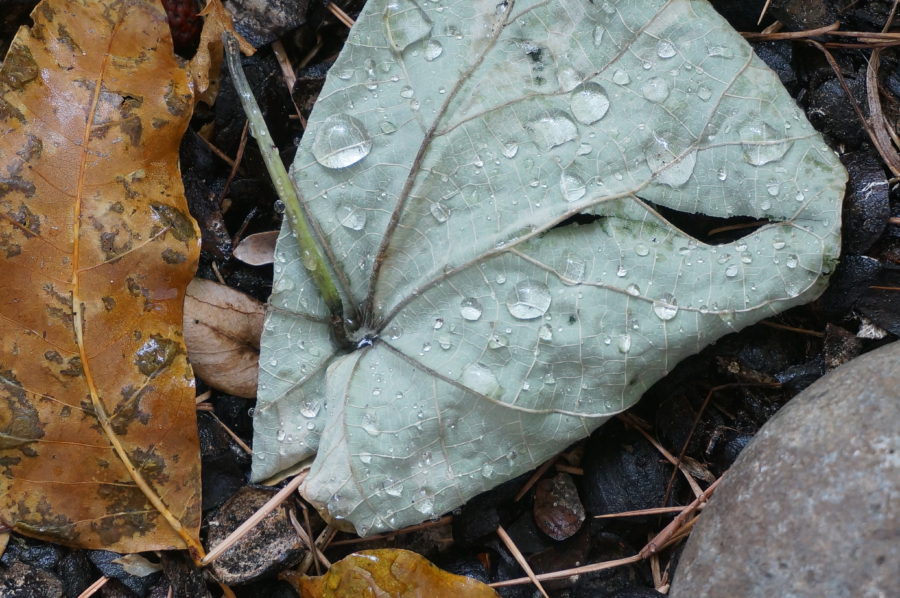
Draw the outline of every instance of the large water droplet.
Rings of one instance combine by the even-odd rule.
[[[338,206],[336,213],[339,222],[346,228],[356,231],[362,230],[365,226],[367,218],[366,211],[354,206],[343,204]]]
[[[413,505],[416,510],[424,515],[429,516],[434,515],[434,497],[430,495],[423,489],[419,493],[417,498]]]
[[[362,423],[362,427],[365,432],[372,436],[376,436],[380,435],[381,431],[377,426],[377,418],[370,413],[363,414]]]
[[[584,180],[576,174],[568,171],[562,171],[560,179],[560,187],[564,199],[569,202],[575,201],[582,198],[586,193],[586,188]]]
[[[571,94],[570,105],[573,114],[578,121],[584,124],[592,124],[603,118],[609,109],[610,103],[604,88],[597,83],[589,82],[582,85]]]
[[[301,402],[299,411],[303,417],[310,419],[315,418],[318,414],[321,408],[321,404],[319,401],[309,400],[305,400]]]
[[[737,264],[733,264],[726,267],[725,272],[725,276],[729,278],[733,278],[737,276],[739,272],[739,268]]]
[[[649,100],[656,103],[662,102],[667,99],[669,92],[669,84],[663,79],[658,77],[654,77],[647,80],[641,88],[643,96]]]
[[[739,135],[742,143],[743,155],[745,161],[754,166],[760,166],[781,159],[793,143],[789,141],[779,141],[780,137],[771,126],[763,122],[758,122],[746,125],[739,130]]]
[[[504,157],[511,159],[515,157],[518,152],[519,146],[513,142],[509,142],[504,144],[501,151]]]
[[[496,376],[491,369],[484,365],[479,363],[472,363],[465,367],[459,379],[460,383],[477,393],[487,396],[496,396],[501,389],[500,385]]]
[[[424,54],[425,59],[430,62],[435,60],[440,57],[443,52],[443,48],[441,44],[437,40],[433,40],[433,39],[428,41],[425,47]]]
[[[666,293],[658,299],[653,302],[653,310],[656,316],[663,321],[667,321],[672,319],[677,315],[679,308],[675,298],[671,293]]]
[[[670,40],[660,39],[657,44],[657,54],[660,58],[667,59],[672,57],[676,55],[677,51],[675,46]]]
[[[592,37],[594,46],[598,48],[602,45],[602,42],[605,30],[602,26],[596,26],[593,31]]]
[[[382,486],[385,493],[391,496],[396,497],[400,497],[403,492],[403,486],[402,482],[397,481],[389,477],[383,481]]]
[[[436,203],[432,203],[429,209],[431,213],[435,220],[439,223],[443,223],[447,221],[449,216],[445,208],[441,204],[434,202]]]
[[[345,114],[337,114],[328,117],[319,127],[312,145],[312,152],[316,160],[323,166],[333,169],[339,169],[348,167],[359,162],[370,153],[372,146],[372,141],[362,123],[353,117]]]
[[[557,74],[557,78],[560,89],[565,92],[573,91],[584,79],[583,75],[574,69],[566,67],[561,69]]]
[[[641,292],[639,286],[631,282],[626,288],[626,293],[632,296],[639,296]]]
[[[626,354],[630,351],[632,343],[632,337],[628,334],[624,334],[619,336],[617,343],[617,347],[620,353]]]
[[[681,186],[688,181],[694,170],[697,154],[695,150],[679,156],[675,150],[665,138],[654,135],[653,140],[645,151],[645,159],[657,182],[673,187]]]
[[[578,256],[568,250],[565,255],[564,268],[563,275],[566,280],[565,283],[570,284],[580,284],[584,279],[586,268],[586,262]]]
[[[626,85],[630,83],[630,77],[626,71],[619,69],[617,69],[613,75],[612,79],[614,83],[622,86]]]
[[[533,140],[542,150],[546,151],[577,138],[577,127],[566,115],[560,113],[556,113],[540,117],[525,125]]]
[[[481,317],[483,310],[481,303],[477,299],[469,297],[471,298],[464,298],[460,303],[460,316],[469,321],[477,321]]]
[[[544,283],[534,280],[525,280],[517,283],[507,296],[506,305],[511,315],[518,319],[527,320],[537,318],[544,315],[549,308],[552,299],[549,289]]]
[[[432,23],[418,5],[410,0],[393,0],[386,6],[384,20],[387,37],[394,49],[401,51],[412,43],[422,39],[431,33]]]

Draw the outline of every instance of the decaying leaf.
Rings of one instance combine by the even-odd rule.
[[[258,373],[259,343],[265,311],[264,304],[245,294],[224,285],[198,278],[188,284],[184,307],[184,335],[190,361],[196,375],[212,387],[237,396],[251,398],[256,395]]]
[[[343,294],[344,321],[324,305],[306,268],[318,265],[302,256],[287,219],[276,250],[274,286],[262,340],[260,384],[255,419],[253,476],[260,480],[317,455],[302,489],[306,497],[364,534],[411,524],[455,508],[470,497],[534,467],[633,403],[679,361],[728,333],[818,296],[837,258],[845,170],[771,72],[705,0],[475,0],[458,3],[370,0],[357,22],[319,97],[293,164],[293,176]],[[717,218],[741,217],[764,223],[739,238],[716,244],[699,240],[670,222],[699,212]]]
[[[233,252],[233,256],[237,259],[247,264],[255,266],[269,264],[274,262],[274,254],[275,246],[278,235],[278,231],[267,231],[249,235],[241,240]]]
[[[196,83],[196,94],[197,100],[212,105],[218,92],[220,75],[223,59],[223,53],[222,34],[228,32],[237,40],[243,53],[248,56],[255,53],[255,48],[240,35],[234,28],[232,17],[227,9],[222,5],[221,0],[208,0],[206,5],[199,15],[204,17],[204,23],[197,52],[191,60],[190,69]]]
[[[471,578],[455,575],[442,570],[417,553],[400,549],[376,549],[354,553],[333,564],[326,574],[318,577],[283,575],[300,593],[302,598],[430,598],[444,597],[467,598],[495,598],[499,595],[490,587]]]
[[[17,32],[0,72],[0,337],[0,520],[18,532],[63,544],[124,552],[184,548],[202,552],[197,536],[200,517],[199,455],[194,406],[194,381],[182,338],[182,300],[197,261],[200,237],[186,206],[178,165],[178,146],[191,114],[192,96],[188,75],[174,55],[166,18],[159,3],[151,0],[43,0],[32,13],[34,25]]]

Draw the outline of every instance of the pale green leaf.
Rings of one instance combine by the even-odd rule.
[[[335,273],[343,282],[352,345],[339,346],[289,228],[279,238],[272,306],[263,336],[258,408],[255,416],[254,479],[264,479],[316,455],[303,493],[364,533],[409,525],[457,507],[476,494],[534,467],[630,405],[680,360],[730,332],[817,297],[837,258],[845,171],[778,82],[747,45],[705,1],[611,0],[479,1],[371,0],[326,81],[292,168],[307,209],[327,242]],[[770,222],[733,243],[707,246],[662,219],[653,206],[720,217],[743,216]],[[557,226],[582,213],[582,223]]]

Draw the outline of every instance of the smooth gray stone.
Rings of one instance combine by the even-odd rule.
[[[701,516],[680,559],[670,596],[674,598],[761,597],[797,598],[886,597],[900,596],[900,383],[900,341],[857,358],[826,375],[789,402],[761,430],[735,462]]]

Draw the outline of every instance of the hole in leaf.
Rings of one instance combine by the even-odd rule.
[[[768,220],[762,220],[744,216],[724,217],[718,217],[705,214],[684,212],[656,204],[643,198],[640,199],[673,225],[698,240],[709,245],[721,245],[733,242],[752,233],[761,227],[773,223]]]

